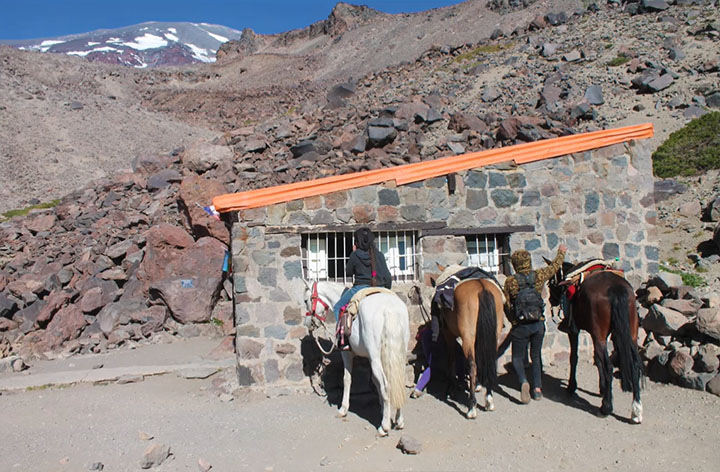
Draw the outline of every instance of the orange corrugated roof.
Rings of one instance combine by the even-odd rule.
[[[653,137],[653,124],[644,124],[567,136],[443,158],[417,163],[394,167],[334,176],[313,180],[218,196],[212,199],[215,211],[222,212],[256,208],[303,198],[395,180],[397,185],[401,185],[475,168],[512,160],[517,164],[522,164],[599,148],[632,140]]]

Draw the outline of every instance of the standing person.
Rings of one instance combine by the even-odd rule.
[[[512,344],[512,364],[521,385],[521,401],[525,404],[529,403],[530,399],[538,400],[542,399],[542,383],[541,379],[542,367],[541,350],[545,332],[544,304],[541,294],[542,288],[545,282],[552,278],[562,265],[567,249],[563,243],[558,248],[557,255],[549,266],[533,271],[531,256],[527,250],[517,250],[510,258],[516,274],[507,278],[504,285],[504,291],[507,300],[505,310],[513,325],[509,334]],[[532,362],[532,393],[525,373],[525,361],[530,344],[530,355]]]
[[[359,291],[364,288],[379,286],[391,289],[392,278],[383,255],[375,246],[373,234],[369,228],[364,227],[355,231],[353,251],[350,255],[345,270],[346,276],[353,277],[353,286],[342,294],[339,300],[333,307],[336,319],[339,323],[341,309],[348,304],[352,297]],[[348,346],[340,346],[345,350]]]

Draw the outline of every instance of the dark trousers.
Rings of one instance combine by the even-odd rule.
[[[525,371],[525,361],[527,357],[528,343],[530,346],[530,355],[532,363],[531,376],[532,388],[542,388],[541,374],[542,368],[541,350],[545,332],[544,321],[536,321],[524,324],[519,324],[513,327],[510,334],[512,341],[512,363],[520,384],[527,382]]]

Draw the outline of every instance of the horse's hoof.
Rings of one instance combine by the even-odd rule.
[[[637,424],[641,424],[643,419],[642,416],[643,411],[642,404],[634,401],[632,405],[632,410],[631,419],[632,423]]]
[[[468,411],[466,415],[466,418],[469,419],[476,419],[477,415],[477,411],[474,407],[473,409]]]
[[[416,399],[422,396],[424,392],[417,390],[414,389],[411,393],[410,396],[410,398]]]
[[[377,433],[379,437],[384,437],[388,436],[388,431],[387,431],[381,426],[377,428]]]
[[[604,418],[611,414],[612,412],[612,408],[608,408],[602,405],[598,411],[598,416],[602,418]]]
[[[485,409],[486,411],[491,412],[495,410],[495,407],[494,402],[491,397],[486,400],[486,404]]]
[[[338,418],[343,418],[347,416],[347,409],[343,408],[342,408],[338,410],[337,415]]]
[[[404,422],[403,421],[395,423],[394,428],[394,429],[399,430],[403,430],[404,428]]]

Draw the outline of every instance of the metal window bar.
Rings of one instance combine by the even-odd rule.
[[[506,246],[507,234],[503,233],[491,233],[487,234],[466,235],[466,245],[468,257],[468,265],[478,266],[495,274],[504,273],[505,259],[509,255],[506,251]]]
[[[346,283],[352,283],[351,278],[347,276],[345,269],[350,253],[354,244],[353,233],[347,232],[315,232],[301,235],[301,257],[306,280],[331,281]],[[418,235],[417,231],[405,231],[387,231],[375,232],[376,244],[385,257],[389,269],[394,281],[411,281],[416,280],[419,270]]]

